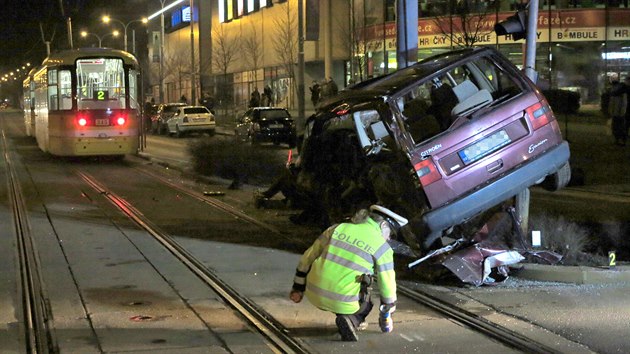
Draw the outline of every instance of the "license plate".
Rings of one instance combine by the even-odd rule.
[[[109,124],[109,119],[96,119],[95,121],[95,125],[100,126],[108,126]]]
[[[269,128],[274,129],[281,129],[285,126],[281,124],[271,124],[270,123]]]
[[[204,122],[206,119],[207,118],[193,118],[193,122]]]
[[[500,130],[487,137],[480,140],[460,151],[459,150],[459,155],[463,162],[467,165],[484,157],[510,143],[511,139],[505,130]]]

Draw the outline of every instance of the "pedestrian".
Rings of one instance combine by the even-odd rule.
[[[377,280],[381,299],[379,322],[382,332],[388,333],[394,329],[391,314],[396,310],[396,284],[392,250],[388,243],[391,232],[395,233],[408,222],[405,218],[382,206],[372,205],[368,210],[362,209],[355,214],[350,222],[333,225],[326,229],[322,234],[302,256],[298,264],[290,297],[293,302],[299,303],[305,295],[312,304],[322,310],[337,314],[335,322],[343,341],[358,341],[357,330],[365,329],[367,325],[366,318],[373,307],[370,295],[370,288],[374,276]]]
[[[610,91],[608,107],[608,111],[611,121],[613,137],[615,138],[615,143],[620,146],[625,146],[627,138],[627,133],[625,120],[627,108],[627,97],[625,85],[620,83],[617,77],[613,77],[611,83],[612,85]]]
[[[215,101],[214,97],[209,94],[210,93],[205,92],[200,100],[200,104],[208,109],[211,113],[215,113],[214,109]]]
[[[256,107],[260,106],[260,101],[261,97],[257,88],[257,86],[251,94],[250,98],[249,107]]]
[[[276,178],[272,184],[264,191],[254,191],[254,204],[257,208],[265,206],[266,202],[280,192],[284,197],[284,203],[295,207],[302,204],[306,198],[298,192],[297,179],[300,170],[299,165],[299,158],[297,163],[288,163],[282,174]]]
[[[266,99],[266,106],[272,107],[274,106],[273,99],[273,92],[270,86],[268,84],[264,89],[263,94]]]
[[[180,98],[180,102],[183,103],[187,104],[188,102],[187,97],[184,95],[183,94]]]
[[[630,76],[626,76],[624,80],[625,91],[626,97],[626,103],[625,124],[624,135],[627,141],[627,139],[630,133]]]
[[[337,95],[338,91],[338,87],[336,83],[332,77],[329,77],[328,80],[329,90],[329,94],[330,96],[334,96]]]
[[[316,80],[313,80],[313,84],[309,89],[311,93],[311,100],[314,108],[320,100],[321,88],[319,84]]]

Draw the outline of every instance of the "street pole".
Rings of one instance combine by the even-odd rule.
[[[304,31],[303,24],[304,26],[303,9],[303,0],[298,0],[298,64],[297,83],[298,105],[298,117],[300,125],[305,122],[305,102],[304,73],[305,68],[304,57]]]
[[[195,106],[197,102],[196,97],[195,72],[195,62],[194,39],[194,0],[190,0],[190,30],[191,52],[191,104]]]
[[[333,77],[333,66],[332,33],[332,0],[323,0],[323,4],[324,30],[324,70],[325,82],[329,77]],[[303,0],[298,0],[299,6],[300,6]],[[299,16],[303,16],[301,11]],[[301,24],[300,27],[301,30]]]
[[[528,19],[526,39],[525,73],[532,82],[537,83],[537,73],[535,69],[536,47],[537,29],[538,9],[539,1],[537,0],[530,0],[528,7]],[[515,207],[517,216],[520,221],[521,231],[523,235],[527,235],[528,231],[529,210],[530,200],[530,191],[528,187],[516,196],[515,203]]]
[[[128,48],[127,41],[128,43],[127,30],[127,25],[123,24],[124,30],[124,51],[127,52],[128,52]]]
[[[164,59],[164,44],[165,36],[164,13],[164,4],[166,0],[160,0],[162,9],[161,18],[161,27],[160,50],[160,54],[159,77],[159,89],[160,103],[165,103],[164,98],[164,85],[163,83],[164,79],[163,75],[164,75],[163,71]]]

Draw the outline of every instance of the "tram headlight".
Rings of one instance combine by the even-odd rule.
[[[80,127],[81,126],[86,126],[87,124],[87,119],[83,117],[79,117],[77,121]]]
[[[123,117],[121,116],[116,119],[116,123],[120,126],[124,125],[126,121],[127,120]]]

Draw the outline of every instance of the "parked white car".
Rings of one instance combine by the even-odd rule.
[[[178,108],[176,112],[167,120],[168,134],[173,134],[177,137],[181,137],[190,132],[205,132],[211,135],[215,134],[216,124],[214,115],[204,106],[184,106]]]

